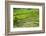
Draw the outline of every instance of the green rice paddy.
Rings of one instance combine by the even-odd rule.
[[[38,27],[39,25],[39,9],[29,8],[13,8],[13,24],[14,28],[19,27]]]

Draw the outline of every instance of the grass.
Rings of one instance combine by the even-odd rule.
[[[13,8],[13,23],[14,27],[38,27],[39,25],[39,9],[27,8]]]

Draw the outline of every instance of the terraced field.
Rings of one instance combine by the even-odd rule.
[[[13,22],[14,28],[17,27],[38,27],[39,25],[39,9],[27,8],[13,8]]]

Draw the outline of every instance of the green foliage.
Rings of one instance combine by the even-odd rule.
[[[39,9],[26,8],[14,8],[13,11],[13,21],[14,27],[38,27],[39,25]]]

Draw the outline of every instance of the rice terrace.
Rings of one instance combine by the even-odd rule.
[[[39,9],[33,8],[13,8],[13,24],[14,28],[21,27],[39,27]]]

